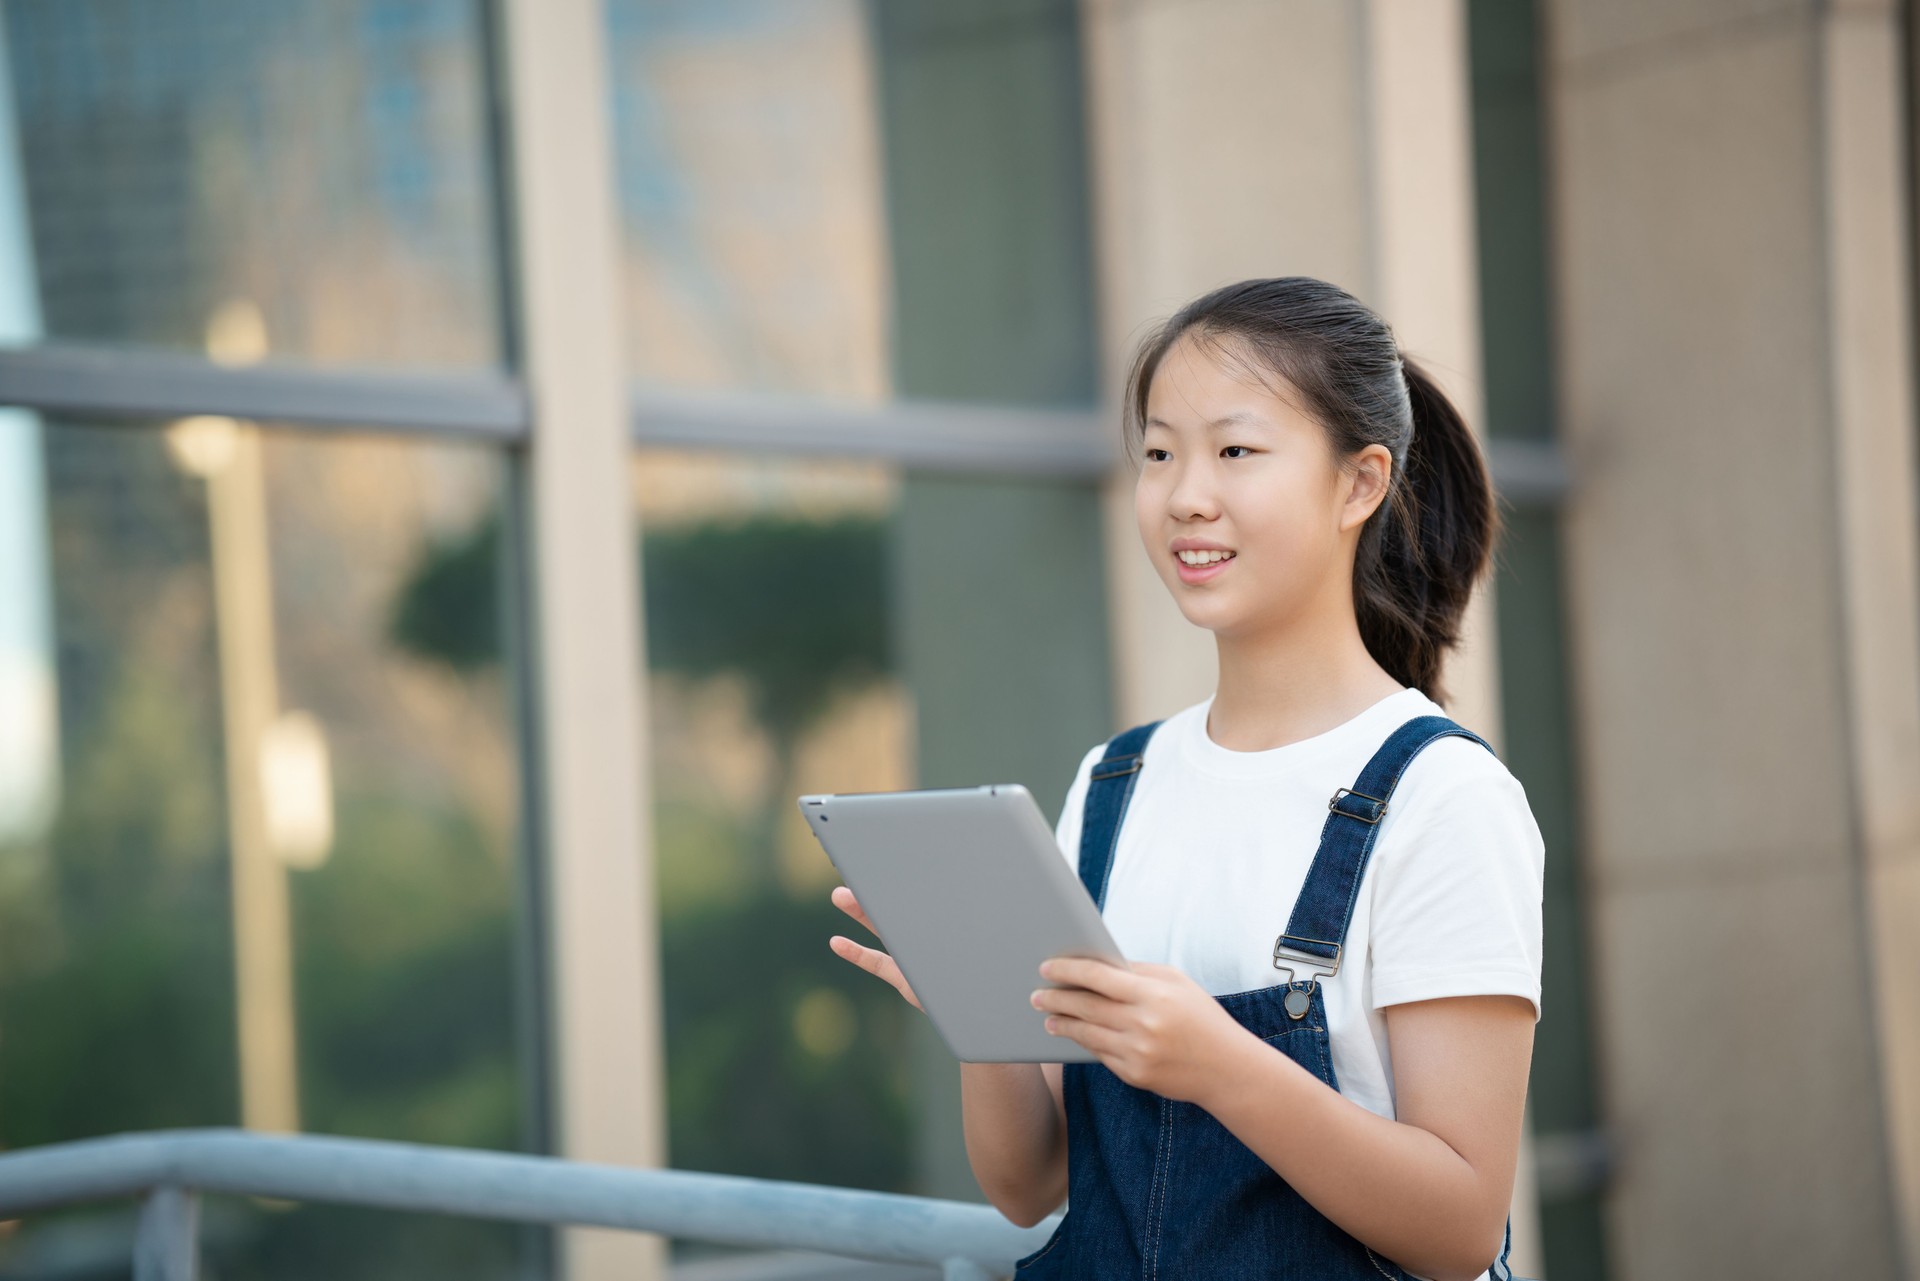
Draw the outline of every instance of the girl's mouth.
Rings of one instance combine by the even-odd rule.
[[[1223,573],[1235,561],[1236,553],[1210,551],[1175,553],[1176,568],[1182,581],[1188,584],[1197,584],[1209,581]],[[1188,558],[1204,561],[1198,564],[1191,563]]]

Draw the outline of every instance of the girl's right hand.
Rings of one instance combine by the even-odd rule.
[[[830,938],[830,946],[836,954],[891,984],[915,1008],[924,1010],[894,959],[884,951],[865,947],[844,936],[835,935]],[[878,937],[878,932],[867,917],[851,890],[843,885],[833,889],[831,897],[834,904]]]

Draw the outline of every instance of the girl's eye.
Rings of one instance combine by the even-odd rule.
[[[1233,456],[1230,452],[1237,450],[1242,452],[1239,456],[1249,456],[1251,452],[1250,447],[1240,446],[1225,446],[1221,452],[1225,455]]]
[[[1162,461],[1167,457],[1171,457],[1167,450],[1161,449],[1150,448],[1145,451],[1145,455],[1148,461]]]

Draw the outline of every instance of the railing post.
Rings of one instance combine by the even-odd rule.
[[[195,1192],[175,1185],[160,1185],[147,1192],[140,1214],[134,1250],[133,1281],[197,1281],[197,1235],[199,1198]]]
[[[962,1257],[956,1257],[945,1260],[942,1266],[943,1274],[943,1281],[996,1281],[995,1275],[974,1260]]]

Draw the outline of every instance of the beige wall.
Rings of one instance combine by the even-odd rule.
[[[1903,155],[1909,139],[1899,27],[1887,5],[1858,5],[1837,10],[1824,25],[1827,250],[1836,464],[1856,824],[1865,865],[1881,1077],[1905,1276],[1920,1277],[1920,639],[1920,513],[1916,513],[1916,459],[1911,367],[1913,344],[1910,254],[1914,214],[1905,197]]]
[[[1911,1011],[1914,967],[1897,977],[1876,966],[1864,866],[1913,894],[1914,685],[1911,440],[1903,268],[1884,253],[1905,238],[1889,109],[1897,99],[1890,6],[1550,0],[1547,62],[1564,441],[1578,485],[1567,523],[1570,639],[1582,760],[1600,1079],[1620,1162],[1609,1208],[1615,1275],[1627,1279],[1715,1275],[1898,1275],[1884,1075],[1875,1005],[1897,987]],[[1899,779],[1863,763],[1862,751],[1905,753]],[[1861,573],[1875,536],[1905,546]],[[1856,257],[1859,236],[1873,236],[1875,258]]]

